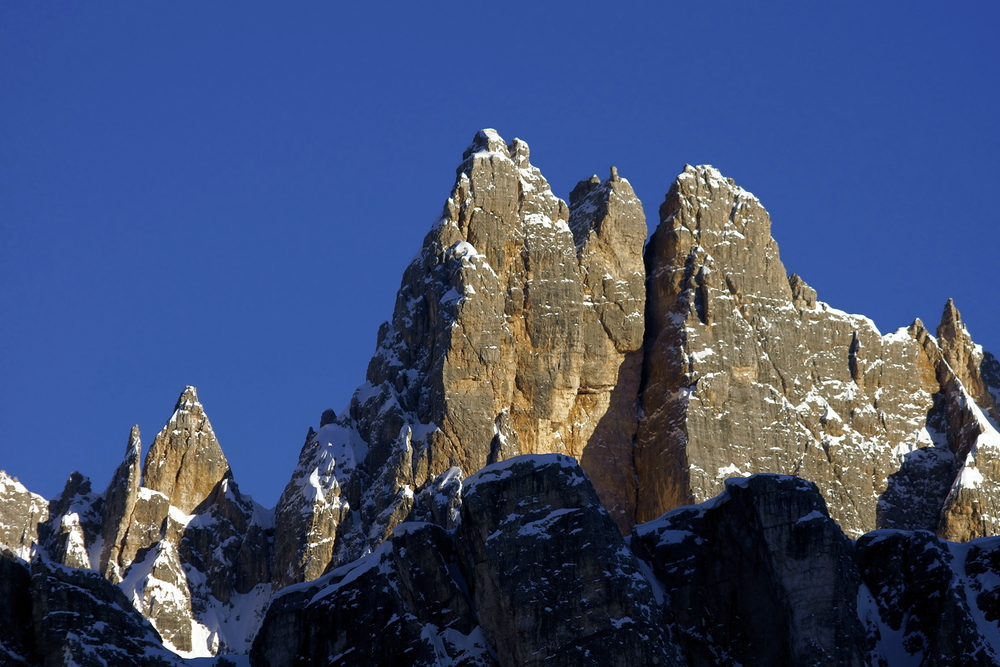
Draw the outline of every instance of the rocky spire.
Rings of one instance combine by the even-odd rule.
[[[918,342],[903,330],[883,337],[870,320],[830,308],[797,276],[787,277],[771,232],[771,220],[758,199],[710,166],[686,167],[670,189],[660,211],[661,222],[646,248],[648,284],[646,368],[637,452],[639,521],[653,519],[672,507],[702,501],[721,491],[725,478],[767,471],[800,475],[815,482],[827,498],[831,515],[854,537],[877,526],[877,498],[886,491],[886,478],[898,471],[901,462],[894,453],[934,444],[924,426],[938,386],[933,368]]]
[[[104,495],[102,519],[102,531],[103,545],[100,557],[99,570],[104,577],[117,584],[121,579],[119,556],[131,523],[141,479],[141,444],[139,427],[136,425],[131,428],[124,459],[114,473]]]
[[[642,268],[639,257],[646,234],[642,209],[628,182],[617,175],[591,183],[575,200],[574,211],[553,194],[541,172],[531,164],[528,144],[517,139],[508,144],[492,129],[478,132],[467,150],[441,217],[424,239],[423,248],[404,273],[392,320],[382,326],[366,382],[335,422],[327,422],[306,442],[300,464],[279,504],[276,545],[292,545],[303,538],[283,535],[293,525],[309,526],[307,544],[278,549],[277,574],[303,569],[307,553],[344,549],[343,559],[381,542],[390,527],[410,513],[417,491],[455,466],[466,474],[519,453],[567,453],[582,460],[598,491],[624,530],[633,522],[635,495],[632,456],[640,362],[634,355],[641,348],[644,304]]]
[[[981,347],[974,343],[953,300],[949,298],[945,306],[940,323],[937,329],[937,340],[945,360],[969,393],[975,400],[994,419],[998,418],[996,399],[990,389],[987,379],[983,377],[984,353]]]
[[[75,471],[69,476],[62,492],[49,503],[49,520],[39,526],[39,543],[43,545],[48,556],[57,562],[70,567],[90,569],[92,565],[90,561],[90,549],[101,532],[101,497],[91,492],[91,482],[87,477]]]
[[[197,507],[209,497],[217,485],[224,479],[231,478],[230,469],[194,387],[188,385],[178,399],[173,415],[155,439],[147,455],[143,476],[143,486],[166,495],[171,504],[185,514],[192,514]]]

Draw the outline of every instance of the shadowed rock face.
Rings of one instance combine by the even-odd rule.
[[[626,541],[600,505],[582,470],[570,459],[558,456],[524,456],[486,467],[464,485],[459,526],[450,532],[426,523],[402,523],[376,552],[313,581],[288,588],[272,605],[250,656],[255,667],[302,664],[429,665],[685,665],[690,667],[800,665],[1000,665],[1000,537],[954,545],[927,532],[877,531],[860,538],[856,546],[830,517],[816,485],[792,476],[760,475],[728,481],[722,494],[703,504],[679,508],[654,521],[638,525]]]
[[[704,504],[672,511],[660,519],[636,527],[630,540],[634,552],[649,563],[670,598],[662,609],[664,623],[676,628],[678,641],[692,665],[869,665],[868,637],[855,605],[861,582],[853,556],[853,546],[827,514],[825,503],[814,485],[800,478],[759,475],[746,479],[730,479],[723,493]]]
[[[272,605],[251,654],[252,665],[274,667],[297,664],[372,665],[674,665],[679,655],[659,622],[656,595],[583,472],[571,458],[557,455],[519,457],[486,467],[463,486],[460,523],[453,534],[427,523],[403,523],[375,553],[313,581],[287,589]]]
[[[274,667],[300,664],[357,665],[459,665],[466,667],[496,665],[489,645],[475,619],[464,581],[457,570],[451,538],[438,526],[423,523],[405,524],[373,554],[336,570],[318,580],[286,589],[269,608],[267,619],[254,644],[252,663]]]
[[[134,665],[138,667],[180,667],[181,661],[162,646],[159,637],[150,625],[131,605],[119,589],[96,573],[49,563],[40,558],[29,565],[7,550],[0,550],[0,632],[0,664],[4,667],[26,667],[40,665],[47,667],[105,667],[109,664]]]
[[[1000,590],[1000,545],[995,538],[964,544],[946,542],[925,531],[908,532],[884,530],[870,533],[857,541],[857,556],[861,573],[884,624],[881,639],[894,635],[906,654],[916,657],[923,667],[979,665],[997,665],[1000,654],[1000,633],[998,629]]]
[[[29,665],[36,662],[35,642],[31,614],[32,600],[30,590],[31,576],[27,565],[12,552],[4,548],[0,548],[0,599],[4,602],[0,606],[0,667]]]

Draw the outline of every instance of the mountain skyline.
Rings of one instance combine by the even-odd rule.
[[[771,214],[783,261],[835,308],[871,317],[885,334],[920,317],[933,328],[948,297],[954,298],[976,342],[1000,353],[995,295],[987,252],[1000,241],[991,194],[1000,179],[995,125],[997,48],[986,36],[997,10],[984,4],[942,17],[926,3],[904,14],[872,7],[861,18],[832,10],[733,9],[727,13],[679,7],[602,16],[534,9],[512,29],[484,10],[377,13],[310,8],[231,15],[222,8],[199,8],[187,17],[132,8],[0,8],[0,82],[11,93],[0,107],[2,236],[3,382],[0,415],[6,425],[0,467],[49,499],[58,493],[70,471],[78,469],[103,490],[137,422],[147,449],[184,385],[196,385],[242,490],[273,507],[309,428],[326,408],[342,411],[364,376],[379,323],[389,317],[402,273],[446,199],[460,152],[482,126],[529,141],[535,162],[565,200],[576,182],[616,165],[642,201],[652,231],[666,189],[685,163],[710,163],[760,198]]]

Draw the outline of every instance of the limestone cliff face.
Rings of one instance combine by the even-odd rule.
[[[465,474],[520,453],[565,453],[581,459],[603,500],[623,530],[633,523],[636,488],[632,460],[637,408],[644,307],[643,270],[639,259],[646,232],[641,206],[628,183],[613,172],[608,180],[590,179],[576,188],[570,207],[554,195],[538,169],[530,164],[528,146],[517,139],[508,146],[493,130],[483,130],[468,149],[442,216],[424,240],[423,249],[405,271],[392,320],[380,328],[376,353],[368,368],[368,378],[341,416],[325,415],[319,431],[309,436],[293,478],[279,502],[275,571],[282,584],[317,576],[330,562],[345,562],[382,541],[390,528],[411,513],[416,491],[456,467]]]
[[[254,667],[279,667],[299,664],[364,665],[683,665],[688,667],[893,665],[1000,665],[1000,548],[993,537],[960,544],[947,542],[926,531],[875,530],[853,543],[830,517],[817,485],[793,476],[761,475],[727,480],[723,492],[703,504],[679,508],[636,528],[624,541],[579,467],[568,456],[521,456],[488,466],[462,484],[459,527],[452,532],[428,523],[403,522],[375,552],[312,581],[291,587],[275,598],[249,658]]]
[[[152,622],[167,646],[182,656],[195,657],[246,650],[247,630],[254,627],[253,617],[260,614],[270,595],[270,514],[241,494],[195,389],[188,386],[178,400],[173,414],[148,451],[141,483],[138,476],[139,434],[133,429],[125,457],[104,494],[104,540],[99,567],[103,574],[119,584],[136,608]],[[240,613],[251,619],[235,622]]]
[[[156,437],[148,453],[143,474],[143,483],[146,488],[159,492],[170,498],[172,505],[185,514],[190,514],[209,497],[223,479],[231,478],[231,471],[209,421],[193,387],[188,387],[179,398],[173,415],[168,423]]]
[[[517,666],[566,665],[685,665],[660,620],[657,595],[576,461],[563,455],[521,456],[488,466],[462,484],[459,524],[453,532],[428,523],[406,522],[396,526],[390,538],[373,553],[310,582],[291,587],[276,598],[251,652],[251,664],[260,667],[282,667],[300,664]]]
[[[23,559],[29,558],[33,546],[38,543],[38,526],[49,518],[48,503],[42,496],[32,493],[15,478],[0,469],[0,543],[12,550],[14,554]]]
[[[950,299],[945,307],[935,340],[917,325],[915,334],[922,342],[929,358],[934,362],[940,387],[934,411],[930,417],[946,435],[949,450],[953,456],[948,474],[941,477],[949,482],[946,492],[938,491],[938,497],[943,497],[936,523],[919,527],[934,530],[947,540],[964,541],[1000,532],[1000,434],[996,429],[996,378],[992,371],[997,361],[973,342],[954,304]]]
[[[120,567],[121,553],[128,543],[127,537],[132,525],[134,510],[139,497],[138,490],[141,483],[141,441],[138,426],[133,426],[129,438],[124,459],[114,473],[104,496],[101,534],[103,542],[98,569],[101,574],[114,583],[118,583],[121,579]],[[134,557],[134,553],[124,559],[127,563]],[[150,540],[141,540],[146,544]]]
[[[798,276],[787,277],[770,230],[770,219],[758,200],[711,167],[689,167],[677,178],[661,208],[661,223],[647,246],[648,297],[643,420],[639,429],[636,462],[639,481],[638,521],[650,520],[671,507],[704,500],[720,492],[725,478],[765,471],[798,475],[816,483],[826,498],[832,516],[853,537],[882,525],[934,529],[949,487],[956,478],[955,455],[965,451],[958,430],[939,416],[966,400],[956,384],[949,390],[943,370],[951,359],[971,385],[985,403],[990,395],[978,370],[983,358],[949,310],[942,324],[944,348],[916,326],[883,336],[868,318],[847,314],[816,300],[816,293]]]

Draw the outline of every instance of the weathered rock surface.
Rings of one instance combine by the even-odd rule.
[[[134,553],[123,558],[121,551],[129,543],[128,534],[135,524],[134,509],[139,497],[138,490],[141,484],[141,440],[138,426],[133,426],[129,438],[124,459],[114,473],[103,498],[101,526],[102,547],[97,570],[114,584],[121,580],[120,561],[128,563],[134,558]],[[139,541],[148,545],[152,540],[148,537]],[[148,532],[151,528],[147,519],[143,524]]]
[[[633,459],[644,308],[643,268],[639,259],[646,232],[642,207],[628,183],[613,172],[609,179],[584,181],[574,190],[571,208],[555,196],[537,168],[530,164],[528,145],[517,139],[508,146],[493,130],[483,130],[468,149],[442,216],[424,240],[423,249],[405,271],[392,320],[380,328],[376,353],[369,366],[367,379],[342,415],[325,414],[319,431],[309,435],[297,468],[277,507],[275,578],[283,584],[315,577],[329,564],[347,562],[382,541],[393,526],[409,516],[417,491],[455,466],[466,474],[519,453],[565,453],[579,458],[623,531],[633,523],[636,491]]]
[[[877,531],[860,538],[856,547],[829,516],[816,485],[792,476],[760,475],[729,480],[722,494],[705,503],[677,509],[638,527],[624,541],[579,467],[569,458],[554,455],[519,457],[487,467],[463,483],[459,524],[453,532],[432,524],[405,522],[372,554],[312,581],[287,588],[272,605],[250,656],[255,667],[301,664],[430,665],[686,665],[692,667],[798,665],[1000,665],[1000,538],[986,538],[963,544],[944,542],[929,532]]]
[[[497,651],[500,665],[674,665],[674,648],[658,619],[656,597],[639,564],[628,548],[580,467],[572,459],[558,454],[514,459],[485,468],[467,481],[462,497],[462,515],[456,538],[460,566],[465,574],[481,625]]]
[[[853,555],[853,545],[829,516],[823,498],[812,483],[793,477],[758,475],[745,479],[729,479],[722,494],[701,505],[674,510],[659,519],[636,527],[630,542],[636,554],[648,562],[670,599],[662,606],[663,623],[677,629],[677,638],[690,665],[869,665],[868,635],[858,614],[857,601],[861,581]]]
[[[946,377],[949,360],[962,368],[955,380],[966,379],[985,403],[991,395],[983,378],[984,353],[976,351],[951,305],[942,323],[943,348],[918,325],[884,336],[864,317],[846,314],[816,300],[816,293],[796,275],[787,278],[770,231],[770,219],[758,200],[711,167],[689,167],[677,178],[661,208],[661,223],[645,250],[648,280],[647,337],[641,423],[636,454],[639,521],[650,520],[669,508],[714,497],[727,477],[765,471],[798,475],[818,484],[834,518],[853,537],[880,526],[938,529],[937,517],[946,503],[961,529],[942,528],[948,535],[972,537],[995,531],[983,518],[985,508],[963,495],[946,501],[949,490],[963,479],[961,465],[971,447],[958,422],[989,424],[975,416],[975,403]],[[965,410],[962,419],[947,415]]]
[[[48,519],[48,502],[41,496],[30,492],[15,478],[0,469],[0,544],[7,546],[14,554],[22,559],[30,558],[32,547],[38,543],[38,525]]]
[[[918,664],[924,667],[1000,664],[1000,608],[997,604],[1000,594],[1000,545],[996,537],[963,544],[946,542],[925,531],[908,532],[885,530],[864,535],[857,543],[857,555],[861,572],[883,625],[877,638],[886,649],[887,664]]]
[[[346,665],[495,666],[491,648],[476,621],[462,576],[458,571],[450,536],[437,525],[422,523],[406,523],[373,553],[311,582],[287,588],[272,605],[251,654],[252,665],[274,667],[304,664]]]
[[[137,484],[138,434],[134,428],[128,449],[105,494],[105,532],[117,541],[103,546],[101,567],[108,577],[121,579],[120,587],[140,612],[151,621],[169,648],[184,657],[195,657],[247,650],[273,588],[270,583],[272,519],[271,514],[240,493],[194,387],[187,387],[179,398],[174,413],[148,452],[141,484]]]
[[[143,473],[143,485],[170,498],[171,504],[184,514],[192,514],[212,493],[224,479],[231,479],[230,468],[202,406],[193,387],[187,387],[178,399],[173,416],[167,424],[156,437],[148,453]]]
[[[655,593],[581,469],[567,456],[520,457],[486,467],[463,485],[460,522],[454,534],[428,523],[405,523],[373,554],[311,582],[286,589],[271,607],[250,659],[257,667],[299,664],[434,665],[673,665],[677,653],[659,622]]]
[[[150,625],[132,606],[120,590],[95,572],[61,566],[36,559],[31,565],[31,594],[35,644],[39,662],[47,667],[103,667],[109,664],[125,664],[140,667],[175,667],[181,664],[177,657],[163,647],[157,634]]]

